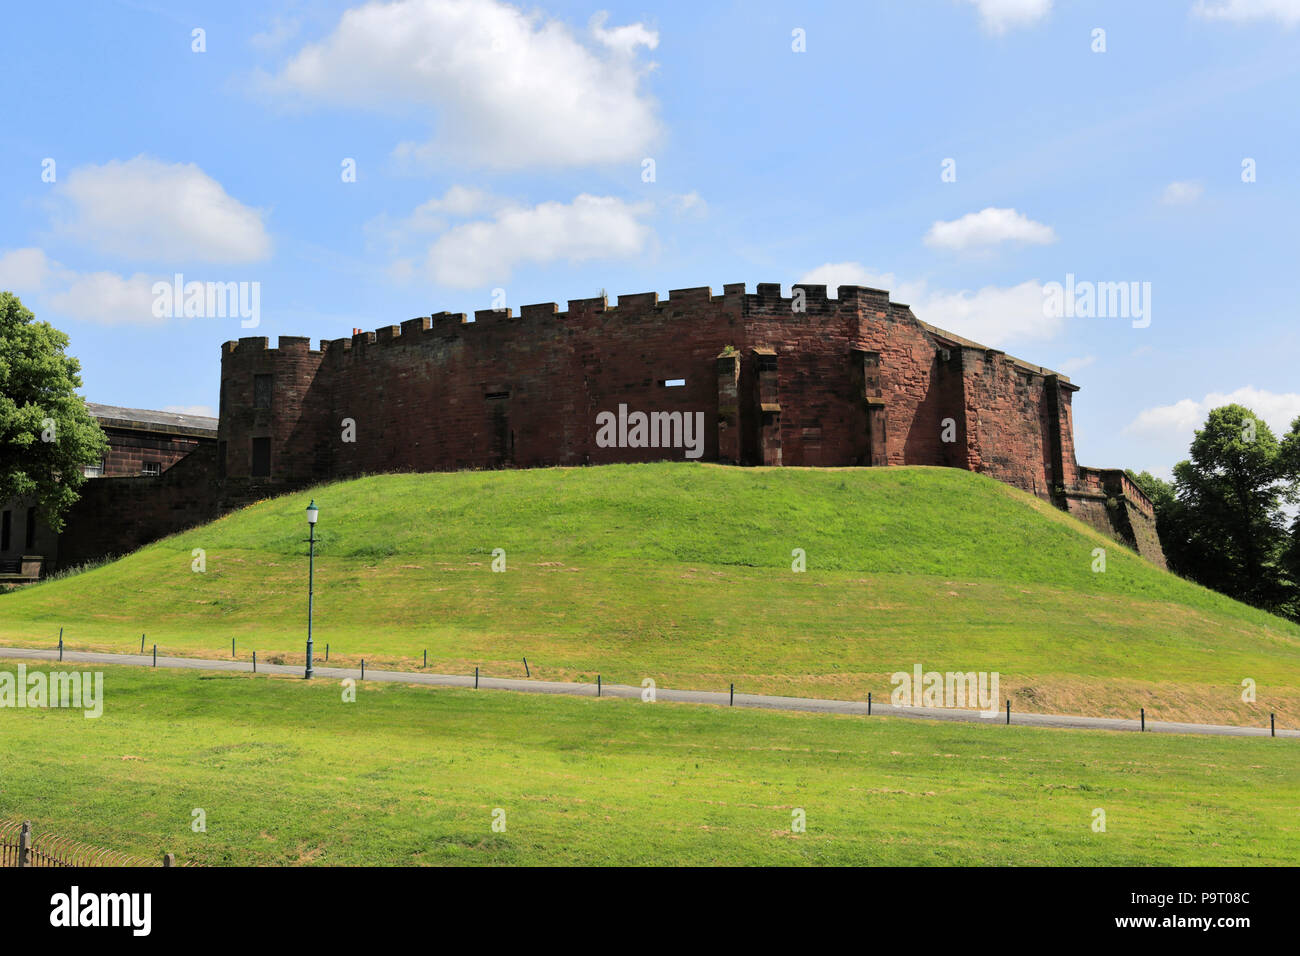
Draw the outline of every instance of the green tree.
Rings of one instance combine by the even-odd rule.
[[[1175,504],[1167,507],[1166,523],[1173,536],[1171,544],[1177,555],[1176,570],[1211,588],[1262,608],[1280,609],[1289,602],[1289,582],[1280,564],[1289,538],[1283,504],[1296,500],[1297,473],[1294,451],[1300,419],[1280,442],[1266,423],[1244,406],[1235,404],[1213,409],[1191,444],[1189,460],[1178,463],[1174,469]]]
[[[1127,476],[1149,497],[1158,513],[1175,500],[1175,489],[1172,483],[1163,480],[1147,471],[1135,473],[1130,469],[1126,469]]]
[[[14,294],[0,291],[0,502],[22,497],[33,499],[42,520],[56,531],[62,529],[64,515],[74,502],[85,479],[83,469],[87,463],[98,462],[107,451],[107,440],[76,390],[82,385],[78,360],[64,354],[69,341],[66,334],[35,318]]]
[[[1300,476],[1300,416],[1292,421],[1289,432],[1282,441],[1280,451],[1284,469],[1294,477]]]
[[[1287,601],[1282,613],[1296,621],[1300,621],[1300,515],[1293,522],[1290,533],[1290,539],[1281,557],[1281,570],[1285,580],[1285,586],[1288,596]],[[1293,427],[1293,432],[1300,432],[1300,419]]]

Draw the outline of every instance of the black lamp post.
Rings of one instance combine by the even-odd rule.
[[[313,675],[312,609],[314,582],[314,530],[318,517],[318,509],[315,505],[313,499],[306,510],[309,527],[309,575],[308,620],[305,679],[311,679]]]

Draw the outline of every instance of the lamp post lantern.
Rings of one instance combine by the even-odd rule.
[[[314,530],[318,517],[318,509],[315,505],[313,499],[306,510],[309,527],[309,582],[307,636],[306,661],[305,679],[311,679],[313,675],[312,609],[314,585]]]

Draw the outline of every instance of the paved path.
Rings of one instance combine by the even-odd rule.
[[[867,704],[859,701],[773,696],[737,693],[734,698],[734,706],[823,713],[866,715]],[[1011,723],[1015,725],[1074,729],[1140,731],[1140,720],[1023,713],[1012,712]],[[979,711],[943,708],[900,707],[873,701],[872,715],[955,721],[1002,725],[1007,721],[1004,710],[985,718]],[[596,685],[583,683],[483,677],[478,680],[479,688],[597,697]],[[475,676],[447,675],[406,671],[389,671],[366,668],[365,680],[441,686],[475,687]],[[1170,722],[1147,720],[1147,732],[1240,736],[1269,736],[1269,728]],[[158,667],[245,672],[253,670],[250,662],[164,656],[157,657]],[[62,659],[71,663],[152,666],[152,655],[65,651]],[[722,706],[729,705],[729,693],[656,688],[656,700]],[[57,661],[60,654],[57,650],[0,647],[0,658]],[[317,666],[314,673],[317,679],[361,678],[360,669]],[[642,687],[604,683],[600,691],[603,696],[640,699]],[[302,676],[303,666],[258,663],[258,673]],[[1277,729],[1277,737],[1300,738],[1300,730]]]

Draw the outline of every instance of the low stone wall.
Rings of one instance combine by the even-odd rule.
[[[1122,470],[1085,468],[1079,468],[1079,484],[1063,492],[1064,508],[1071,514],[1098,530],[1124,544],[1158,567],[1167,568],[1166,561],[1156,528],[1154,508],[1150,501]]]
[[[93,478],[83,485],[81,496],[66,517],[65,529],[58,542],[57,568],[65,568],[113,555],[123,555],[155,540],[217,518],[223,513],[216,449],[214,443],[200,446],[158,477]]]

